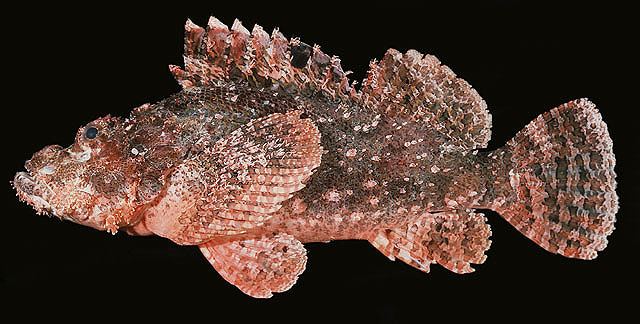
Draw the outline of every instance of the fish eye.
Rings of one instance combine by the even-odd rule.
[[[85,130],[85,137],[88,139],[95,139],[97,136],[98,132],[97,128],[93,127],[90,127]]]

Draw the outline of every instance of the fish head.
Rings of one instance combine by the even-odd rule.
[[[37,152],[25,164],[26,171],[16,173],[13,184],[19,198],[31,206],[40,214],[48,214],[94,228],[115,233],[119,227],[126,226],[133,222],[135,207],[135,190],[137,179],[135,168],[126,154],[126,132],[121,118],[107,116],[98,119],[79,129],[73,144],[66,148],[56,145],[47,146]]]

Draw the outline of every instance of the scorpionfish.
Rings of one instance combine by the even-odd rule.
[[[204,29],[187,20],[185,30],[184,67],[168,67],[183,89],[163,100],[135,108],[128,118],[108,116],[99,118],[80,128],[71,147],[46,146],[25,163],[26,172],[17,172],[12,183],[20,199],[40,212],[111,233],[121,230],[131,235],[158,235],[181,245],[195,245],[223,278],[250,296],[264,298],[291,288],[306,267],[307,254],[303,243],[339,240],[366,240],[391,260],[398,259],[426,273],[434,262],[456,273],[468,273],[485,261],[492,234],[485,215],[477,209],[495,210],[524,235],[548,251],[572,258],[592,259],[607,246],[607,236],[613,231],[618,204],[612,144],[607,128],[594,104],[585,98],[571,101],[540,115],[498,150],[486,150],[492,121],[485,102],[471,86],[433,56],[410,50],[404,53],[390,48],[380,61],[373,60],[364,81],[357,87],[348,79],[337,58],[295,38],[287,39],[276,29],[269,35],[257,24],[250,33],[237,19],[230,29],[212,16]]]

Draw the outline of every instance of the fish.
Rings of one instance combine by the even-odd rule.
[[[593,260],[606,246],[615,225],[618,202],[613,144],[606,125],[594,103],[584,98],[570,101],[540,115],[499,148],[488,150],[492,121],[487,105],[475,89],[432,55],[389,49],[380,60],[373,60],[361,85],[349,80],[337,56],[326,55],[318,45],[311,46],[296,38],[286,38],[277,28],[270,34],[257,24],[250,32],[236,19],[230,28],[212,16],[203,29],[188,19],[185,25],[184,66],[168,66],[182,90],[160,101],[135,107],[127,118],[107,115],[80,127],[71,146],[48,145],[34,154],[11,181],[19,199],[34,208],[38,214],[46,214],[114,234],[119,231],[138,236],[156,235],[185,246],[196,246],[221,277],[249,296],[264,299],[292,288],[305,269],[307,260],[306,243],[340,240],[366,240],[390,260],[399,260],[426,273],[434,263],[458,274],[470,273],[486,260],[492,232],[483,210],[493,210],[524,235],[548,252],[571,258]]]

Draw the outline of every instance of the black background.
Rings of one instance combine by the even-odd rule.
[[[210,322],[231,319],[235,322],[262,321],[403,323],[455,319],[495,320],[502,316],[516,321],[624,315],[638,302],[639,208],[638,98],[632,77],[638,76],[631,48],[639,39],[631,10],[609,2],[606,7],[582,3],[560,5],[512,1],[485,1],[475,4],[404,3],[397,1],[375,2],[359,5],[318,1],[252,4],[238,1],[210,2],[198,5],[183,3],[163,5],[23,5],[5,11],[3,75],[3,133],[4,151],[2,232],[0,292],[12,302],[6,307],[28,306],[27,314],[61,315],[71,319],[82,311],[94,316],[119,317],[187,316]],[[428,275],[399,262],[391,262],[364,241],[347,241],[307,245],[310,262],[294,288],[269,300],[252,300],[224,281],[202,257],[196,247],[180,247],[164,239],[115,236],[41,216],[15,198],[9,182],[33,152],[48,144],[70,145],[77,127],[106,114],[126,116],[132,107],[162,99],[179,89],[167,70],[167,64],[181,64],[183,23],[188,17],[201,26],[211,14],[230,26],[236,16],[250,29],[256,22],[269,31],[278,26],[287,37],[299,36],[304,42],[320,44],[325,52],[341,56],[343,68],[354,71],[352,80],[363,79],[370,59],[381,57],[389,46],[402,51],[412,48],[435,55],[480,92],[493,116],[493,134],[490,148],[497,148],[539,114],[574,98],[588,97],[597,104],[610,130],[616,156],[621,209],[608,247],[595,261],[572,260],[548,253],[523,236],[493,212],[487,212],[493,231],[493,244],[485,264],[477,266],[474,274],[458,276],[436,265]]]

